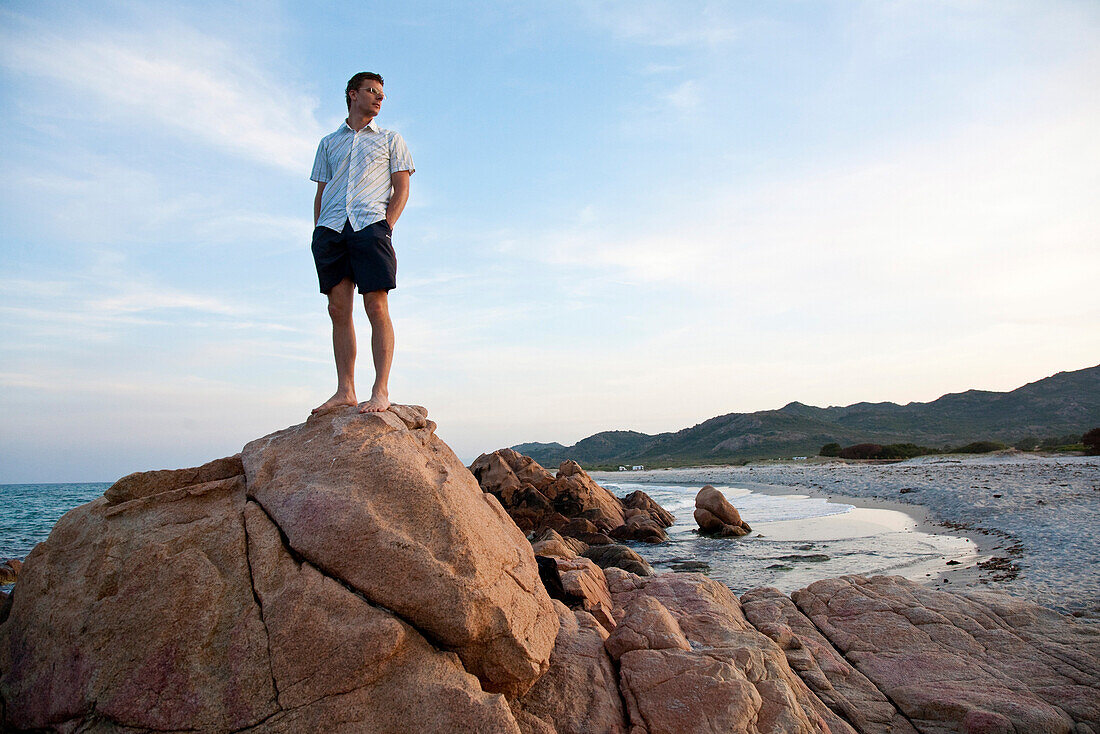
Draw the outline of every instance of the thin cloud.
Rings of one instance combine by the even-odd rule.
[[[312,113],[319,106],[316,98],[295,91],[224,42],[186,28],[172,27],[170,32],[155,27],[131,36],[95,28],[81,35],[62,35],[37,29],[33,32],[5,32],[0,39],[0,62],[12,72],[49,78],[56,88],[78,92],[83,99],[99,103],[102,115],[124,116],[129,120],[154,124],[221,149],[294,173],[308,170],[322,127]]]

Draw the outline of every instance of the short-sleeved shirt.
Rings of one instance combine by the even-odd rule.
[[[345,121],[338,130],[323,138],[318,147],[310,180],[325,184],[317,224],[339,232],[343,229],[345,221],[350,221],[352,228],[357,231],[385,218],[392,187],[391,176],[396,171],[415,171],[412,157],[401,135],[394,131],[382,129],[373,121],[356,133]]]

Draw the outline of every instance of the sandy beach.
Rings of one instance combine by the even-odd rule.
[[[737,467],[702,467],[634,472],[612,472],[593,474],[597,481],[649,484],[727,484],[759,492],[824,498],[868,509],[899,511],[910,517],[918,531],[968,537],[974,541],[977,552],[926,577],[929,583],[1000,589],[1050,607],[1084,617],[1100,618],[1100,576],[1095,570],[1100,562],[1100,538],[1095,529],[1100,521],[1100,457],[1068,457],[1007,453],[982,456],[923,457],[894,464],[881,465],[823,461],[761,463]],[[822,522],[791,521],[790,526],[769,528],[769,533],[815,533]],[[861,517],[852,511],[842,522],[859,524]],[[838,528],[833,517],[831,533],[851,532]]]

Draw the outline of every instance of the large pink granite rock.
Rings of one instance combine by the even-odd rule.
[[[517,733],[517,723],[500,691],[525,691],[547,667],[559,620],[536,574],[530,545],[492,497],[485,494],[433,431],[422,410],[396,406],[386,414],[361,416],[352,408],[325,413],[249,446],[244,458],[264,506],[248,499],[245,475],[180,486],[180,482],[209,476],[208,467],[131,476],[111,495],[70,511],[26,560],[0,633],[0,730],[35,729],[100,732],[205,731],[310,732],[479,731]]]
[[[511,517],[524,532],[542,532],[549,527],[589,542],[589,538],[597,534],[607,535],[622,540],[638,540],[654,543],[668,540],[663,528],[672,525],[673,517],[643,492],[635,492],[628,497],[629,506],[598,484],[574,461],[563,461],[555,476],[531,459],[511,449],[502,449],[478,457],[469,467],[482,489],[498,498]]]
[[[781,648],[746,622],[737,600],[727,587],[697,574],[666,574],[643,578],[615,569],[608,569],[607,578],[616,609],[623,608],[623,617],[630,617],[632,608],[640,615],[662,617],[661,607],[671,616],[690,649],[682,649],[673,626],[664,621],[662,631],[651,638],[632,625],[630,640],[624,631],[611,645],[619,654],[620,684],[633,734],[709,732],[826,732],[831,730],[819,712],[826,709],[788,665]],[[641,600],[648,595],[657,603]]]
[[[587,612],[570,610],[555,600],[560,626],[549,669],[523,697],[513,702],[512,706],[522,730],[526,732],[553,732],[557,734],[582,734],[593,732],[608,734],[623,734],[626,730],[625,716],[618,690],[616,671],[604,648],[607,631]]]
[[[7,621],[0,628],[0,696],[6,704],[6,728],[25,729],[56,727],[68,731],[101,719],[141,730],[233,730],[256,725],[278,710],[269,666],[267,637],[251,585],[242,512],[245,501],[243,476],[173,490],[112,505],[104,497],[68,512],[26,559]]]
[[[921,586],[900,577],[846,577],[819,581],[791,595],[794,602],[846,659],[890,698],[921,732],[995,732],[1064,733],[1100,730],[1100,629],[1008,595],[976,592],[948,593]]]
[[[283,544],[278,529],[257,504],[248,501],[244,511],[248,545],[248,557],[270,651],[270,668],[280,710],[264,721],[264,732],[334,731],[336,722],[345,722],[348,731],[466,731],[512,733],[519,731],[503,696],[484,693],[475,677],[467,673],[455,655],[435,649],[415,630],[389,612],[372,605],[307,562],[295,560]]]
[[[700,532],[721,537],[737,537],[746,535],[751,531],[751,527],[741,519],[739,513],[720,491],[711,485],[706,485],[696,495],[694,517],[699,526]]]
[[[782,648],[791,667],[831,711],[841,716],[861,734],[916,734],[913,726],[869,680],[851,666],[786,595],[773,588],[758,588],[743,594],[740,599],[744,614],[756,629],[770,637]],[[822,715],[834,730],[838,725],[833,717]]]
[[[449,448],[436,435],[424,409],[396,406],[383,413],[363,414],[350,407],[318,414],[303,423],[247,444],[242,455],[248,481],[248,492],[277,524],[296,554],[364,595],[371,602],[388,608],[445,649],[454,651],[487,690],[515,695],[523,692],[545,671],[557,631],[557,618],[539,578],[530,544],[491,494],[485,493]]]

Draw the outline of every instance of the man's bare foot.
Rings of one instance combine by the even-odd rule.
[[[390,404],[387,393],[373,395],[369,401],[360,406],[359,413],[379,412],[384,412],[389,408]]]
[[[344,406],[354,406],[358,404],[356,397],[353,393],[347,393],[339,391],[323,404],[312,409],[311,414],[315,414],[335,407]]]

